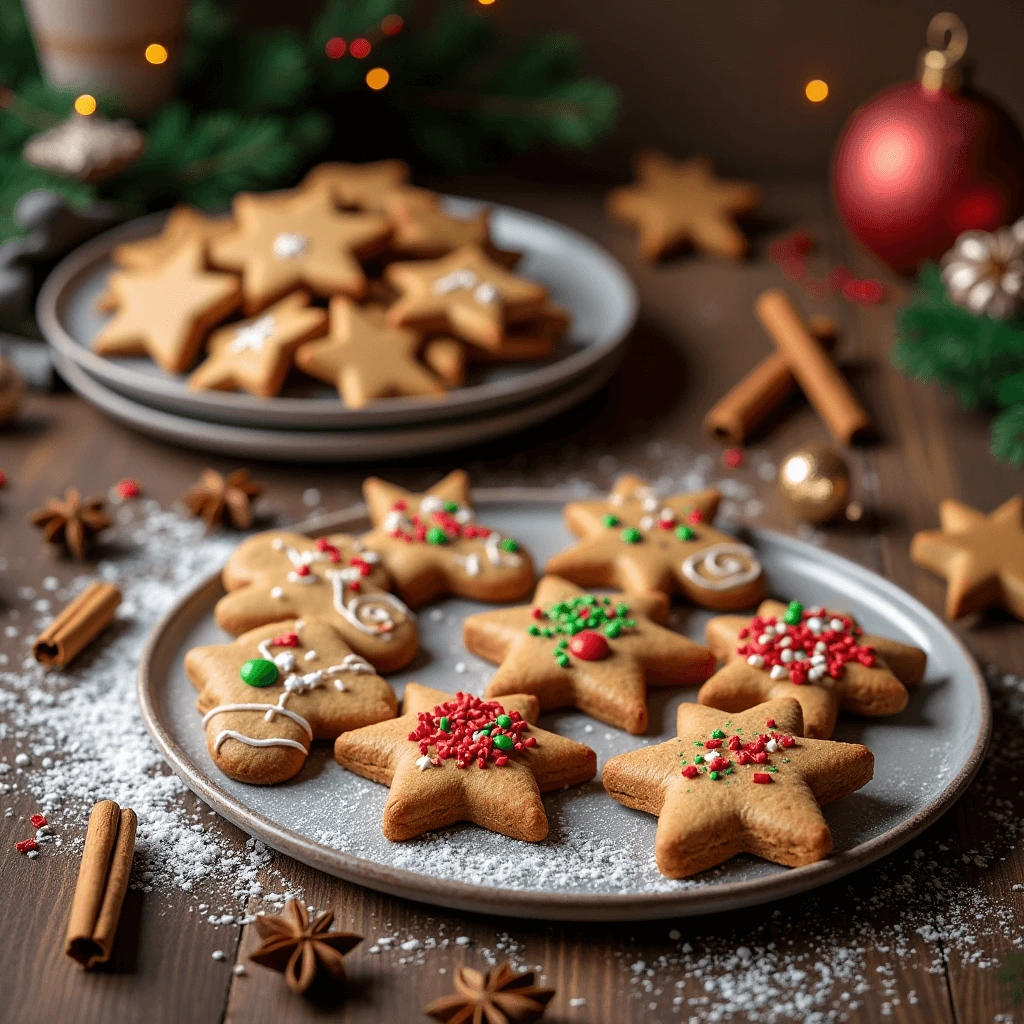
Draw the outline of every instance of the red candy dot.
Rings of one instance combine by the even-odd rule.
[[[700,510],[692,510],[688,516],[688,521],[692,524],[699,524],[704,520]]]
[[[116,489],[119,496],[124,499],[131,499],[139,496],[141,492],[139,485],[133,478],[127,478],[116,484]]]
[[[569,642],[569,651],[578,658],[585,661],[593,661],[602,659],[610,653],[610,647],[606,638],[599,633],[589,630],[585,630],[573,636]]]

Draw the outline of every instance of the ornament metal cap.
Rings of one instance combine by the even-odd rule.
[[[943,12],[935,15],[929,23],[926,33],[927,49],[920,54],[918,66],[918,78],[924,89],[934,92],[943,89],[953,92],[958,91],[962,82],[961,63],[967,48],[968,36],[966,25],[959,16],[951,12]]]

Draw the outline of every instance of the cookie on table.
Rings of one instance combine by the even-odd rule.
[[[499,700],[512,693],[534,694],[543,711],[573,705],[590,716],[634,734],[645,733],[648,722],[646,694],[648,685],[681,686],[703,682],[714,670],[715,658],[709,649],[663,626],[668,616],[668,599],[663,595],[592,594],[556,576],[542,578],[530,605],[474,614],[464,620],[463,637],[467,650],[500,666],[487,687],[486,697]]]
[[[232,778],[252,784],[275,784],[293,777],[301,770],[314,740],[334,740],[339,734],[396,717],[397,701],[394,692],[366,660],[354,653],[331,624],[314,620],[284,620],[248,632],[229,643],[195,648],[186,653],[186,673],[200,692],[197,706],[203,717],[208,752],[219,769]]]
[[[416,654],[419,639],[414,615],[400,599],[390,592],[391,582],[376,553],[368,550],[356,538],[340,533],[314,539],[290,531],[269,531],[247,538],[232,554],[223,571],[223,584],[228,593],[218,601],[214,613],[217,624],[230,633],[237,634],[287,618],[328,621],[355,652],[368,660],[380,672],[393,672],[407,665]]]
[[[684,878],[719,865],[743,852],[794,868],[818,861],[832,853],[832,836],[819,808],[861,788],[873,778],[874,758],[868,747],[803,737],[801,707],[793,698],[768,701],[736,715],[688,702],[678,706],[676,739],[613,757],[605,764],[602,781],[609,795],[625,806],[659,816],[654,850],[658,869],[669,878]]]
[[[515,839],[538,843],[548,835],[548,823],[540,794],[590,781],[596,774],[596,755],[589,747],[537,727],[537,699],[523,695],[509,696],[496,703],[462,693],[450,694],[409,682],[404,693],[402,717],[342,734],[335,743],[335,758],[341,766],[361,776],[391,787],[381,824],[385,838],[399,842],[464,820]]]
[[[529,553],[514,539],[477,522],[470,500],[469,476],[457,469],[423,493],[414,493],[375,477],[364,480],[363,493],[374,529],[360,538],[366,548],[378,553],[401,598],[415,608],[435,598],[450,594],[487,602],[507,602],[523,597],[534,585],[534,570]]]
[[[670,595],[680,593],[694,603],[716,610],[733,610],[752,606],[763,596],[765,584],[762,568],[753,549],[710,527],[721,497],[716,489],[661,497],[638,476],[619,477],[607,500],[570,502],[565,508],[564,517],[569,530],[582,541],[550,558],[545,571],[588,587],[616,587],[632,594],[659,591]]]
[[[920,649],[892,639],[864,635],[851,616],[821,608],[806,608],[797,601],[787,605],[771,600],[762,602],[755,617],[721,616],[711,619],[706,628],[707,643],[724,666],[701,687],[698,702],[724,711],[739,712],[773,698],[791,697],[801,704],[805,735],[814,738],[831,738],[840,711],[873,717],[899,714],[909,702],[907,688],[917,685],[924,676],[927,655]]]
[[[199,241],[204,245],[232,231],[235,225],[229,216],[209,216],[188,205],[179,205],[172,209],[158,234],[118,245],[112,250],[112,259],[121,267],[134,270],[151,268],[176,252],[183,243],[190,241]]]
[[[398,202],[411,209],[434,209],[438,203],[437,193],[409,184],[410,171],[407,164],[399,160],[383,160],[361,164],[337,162],[326,162],[312,168],[299,186],[299,192],[318,192],[328,195],[334,203],[343,208],[368,210],[389,215]]]

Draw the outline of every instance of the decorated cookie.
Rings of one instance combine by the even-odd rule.
[[[204,247],[211,241],[232,231],[234,226],[231,218],[226,216],[210,217],[188,205],[180,205],[172,209],[158,234],[116,246],[111,254],[115,263],[124,268],[134,270],[151,268],[176,252],[183,243],[198,240]]]
[[[790,698],[765,702],[737,715],[690,703],[680,704],[677,714],[677,739],[612,757],[603,768],[603,783],[608,793],[625,806],[659,816],[654,855],[660,872],[671,878],[687,877],[716,866],[743,852],[794,868],[820,860],[832,853],[832,837],[819,807],[862,788],[873,777],[873,754],[863,745],[803,738],[800,705]]]
[[[166,260],[145,269],[116,271],[108,280],[108,294],[116,312],[93,339],[92,350],[102,355],[122,356],[149,354],[160,367],[173,374],[190,370],[209,330],[238,306],[241,296],[238,278],[231,274],[211,272],[205,269],[202,242],[195,240],[184,244]]]
[[[840,710],[873,717],[897,714],[908,705],[907,687],[916,685],[924,676],[926,652],[891,639],[863,635],[852,616],[820,608],[805,608],[796,600],[787,606],[775,601],[764,601],[753,618],[722,616],[711,619],[706,628],[707,642],[716,656],[726,664],[701,687],[698,702],[724,711],[739,712],[772,698],[791,697],[801,704],[805,735],[825,739],[831,737]]]
[[[531,557],[516,540],[477,522],[470,502],[468,474],[457,469],[422,494],[410,492],[373,476],[364,482],[363,491],[374,529],[361,538],[366,548],[379,553],[399,595],[413,608],[449,593],[480,601],[507,602],[524,596],[535,583]]]
[[[721,496],[716,489],[661,498],[637,476],[620,477],[607,500],[570,502],[565,509],[565,520],[570,531],[582,539],[580,543],[550,558],[545,571],[589,587],[618,587],[632,594],[659,590],[667,594],[680,593],[697,604],[717,610],[730,610],[751,606],[764,595],[764,580],[761,566],[753,549],[710,527]]]
[[[691,685],[707,679],[716,664],[710,650],[659,624],[667,620],[668,602],[664,595],[595,595],[557,577],[547,576],[540,581],[532,605],[479,613],[464,620],[463,636],[466,647],[473,653],[500,666],[487,687],[486,697],[500,700],[510,693],[528,693],[537,697],[542,711],[571,705],[600,720],[639,735],[647,730],[646,685]]]
[[[987,515],[972,507],[953,500],[943,500],[939,506],[940,529],[919,532],[913,537],[910,554],[915,563],[948,579],[946,616],[953,619],[984,609],[1001,607],[1017,618],[1024,619],[1024,497],[1015,496]]]
[[[251,630],[230,643],[190,649],[185,659],[186,673],[200,692],[196,707],[202,712],[208,750],[215,764],[228,776],[247,783],[272,784],[287,780],[300,772],[314,740],[332,740],[343,732],[396,717],[397,702],[393,691],[366,660],[354,653],[331,624],[322,621],[286,620]]]
[[[402,718],[342,734],[335,743],[335,758],[345,769],[390,787],[381,829],[388,840],[401,841],[459,822],[469,821],[491,831],[534,843],[545,839],[549,826],[540,794],[590,781],[596,774],[596,755],[589,747],[537,727],[538,703],[532,696],[517,695],[490,702],[464,693],[449,694],[411,683],[405,689]]]
[[[409,166],[400,160],[384,160],[362,164],[327,162],[314,167],[299,186],[299,191],[326,192],[339,207],[389,214],[398,201],[410,209],[432,209],[436,207],[438,199],[435,193],[409,184]]]
[[[370,661],[379,672],[391,672],[406,666],[416,654],[418,639],[415,617],[401,600],[389,592],[390,581],[375,552],[367,550],[357,539],[340,533],[316,539],[287,531],[269,531],[249,537],[234,551],[223,571],[223,584],[229,593],[216,604],[215,620],[225,630],[235,635],[288,617],[328,621],[356,652]]]

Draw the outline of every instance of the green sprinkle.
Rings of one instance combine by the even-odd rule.
[[[701,753],[694,756],[694,762],[697,764],[704,764],[704,757]]]
[[[635,619],[624,619],[623,625],[627,628],[636,628],[637,623]]]
[[[496,719],[496,724],[503,729],[509,729],[512,725],[512,719],[506,715],[499,715]]]
[[[452,501],[447,501],[443,503],[443,508],[446,512],[453,514],[459,511],[459,503]]]
[[[698,741],[694,741],[693,744],[695,747],[699,747],[703,748],[703,743]]]
[[[505,537],[498,543],[501,550],[511,553],[518,552],[519,548],[518,542],[512,538]]]
[[[556,648],[558,650],[563,650],[567,647],[568,643],[564,638],[557,643]]]
[[[608,623],[604,627],[604,632],[606,636],[613,639],[621,635],[622,627],[618,622],[613,621]]]
[[[629,610],[628,606],[624,603],[619,603],[616,607],[615,611],[617,616],[621,617],[627,615]]]
[[[474,737],[486,736],[490,737],[491,733],[491,727],[485,727],[477,731]]]
[[[679,525],[674,532],[676,538],[681,541],[690,541],[694,539],[695,533],[691,527],[684,525]]]
[[[246,661],[241,667],[240,676],[243,682],[250,686],[261,688],[272,685],[277,681],[279,674],[278,666],[271,660],[258,658]]]
[[[717,781],[720,777],[720,773],[717,771],[711,771],[710,774],[710,778]]]
[[[564,668],[568,668],[570,664],[570,658],[564,654],[556,654],[556,660],[559,665]]]
[[[536,636],[540,636],[541,632],[540,628],[535,625],[531,625],[527,630],[530,635]]]
[[[618,525],[620,521],[617,516],[610,514],[603,516],[602,521],[603,525],[608,528],[612,528]]]
[[[783,758],[783,763],[790,763],[790,759],[788,758]]]
[[[778,768],[774,766],[766,765],[766,770],[771,773],[778,773]]]
[[[716,729],[712,732],[711,737],[715,739],[724,739],[727,735],[720,729]]]
[[[502,750],[509,750],[513,748],[514,742],[510,736],[502,734],[497,735],[499,736],[495,736],[493,742],[495,747]]]
[[[626,543],[633,544],[639,543],[642,539],[642,534],[638,529],[630,527],[622,531],[620,535],[622,540]]]
[[[791,600],[783,617],[784,622],[789,625],[797,625],[802,622],[803,606],[800,602]]]
[[[450,721],[448,717],[442,717],[439,721],[438,726],[442,731],[446,732],[450,732]]]
[[[447,543],[448,539],[447,535],[443,529],[439,527],[433,527],[427,531],[426,536],[427,542],[434,545],[442,545]]]

